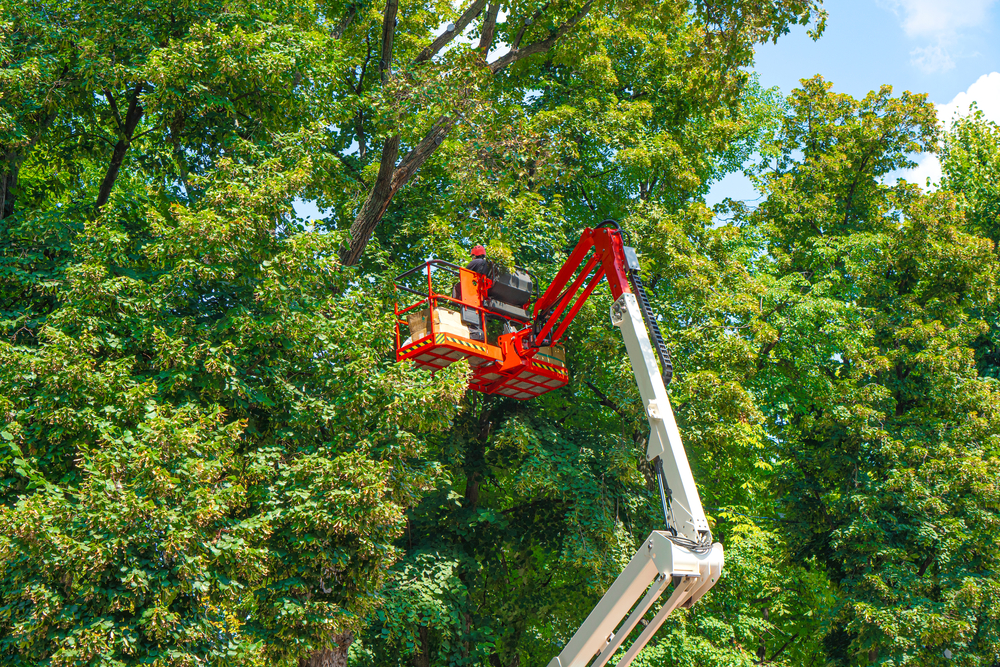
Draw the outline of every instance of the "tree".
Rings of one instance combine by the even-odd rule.
[[[964,228],[970,232],[991,239],[995,244],[1000,243],[1000,150],[998,144],[1000,129],[996,124],[986,120],[980,110],[968,117],[957,119],[950,132],[946,135],[942,153],[943,180],[940,187],[956,194],[965,219]],[[989,324],[990,329],[974,344],[980,375],[996,378],[1000,377],[1000,321],[995,307],[986,310],[978,315]]]
[[[394,43],[397,3],[387,2],[383,19],[379,78],[383,93],[407,99],[405,109],[413,117],[395,116],[396,127],[378,127],[385,135],[377,175],[352,223],[350,245],[340,253],[345,264],[356,263],[397,191],[410,180],[459,123],[473,136],[498,132],[505,125],[517,125],[519,104],[495,105],[486,100],[521,100],[538,88],[538,65],[572,62],[575,57],[611,83],[611,68],[624,66],[628,60],[605,61],[613,52],[615,42],[622,46],[638,37],[648,50],[646,66],[652,68],[663,54],[655,50],[665,42],[670,28],[684,24],[685,8],[670,6],[595,5],[593,0],[508,8],[505,21],[497,23],[499,3],[473,2],[459,14],[447,8],[442,16],[455,19],[430,45],[415,45],[399,50]],[[721,68],[738,68],[752,61],[752,44],[776,38],[787,31],[790,24],[808,22],[818,10],[818,5],[808,0],[782,0],[764,8],[744,7],[740,2],[692,3],[698,19],[686,36],[690,39],[689,67],[706,70],[708,81],[701,94],[738,98],[744,75],[731,76]],[[438,60],[434,57],[478,18],[478,45],[458,45]],[[360,160],[364,162],[370,117],[359,111],[353,122]],[[649,93],[619,82],[613,89],[636,98]],[[531,135],[513,138],[530,151]],[[493,44],[503,44],[502,53],[490,60]],[[363,66],[358,83],[359,94],[365,83]],[[404,156],[398,160],[401,145],[410,146]],[[442,98],[455,106],[443,110]],[[441,81],[460,81],[442,88]],[[393,71],[392,62],[403,63]]]
[[[693,372],[703,358],[738,375],[739,354],[721,328],[708,326],[681,339],[691,321],[710,323],[734,304],[698,302],[717,269],[730,288],[741,284],[740,256],[728,230],[715,230],[701,199],[709,184],[751,147],[770,119],[771,98],[738,69],[705,83],[707,71],[722,66],[706,54],[706,62],[687,63],[680,55],[704,28],[695,17],[679,29],[660,9],[646,17],[641,32],[609,22],[595,58],[559,59],[540,65],[537,76],[546,83],[527,106],[520,136],[534,136],[545,151],[517,155],[495,135],[451,135],[442,147],[454,156],[452,164],[430,162],[372,238],[383,251],[363,266],[374,272],[382,261],[394,260],[401,269],[430,253],[460,262],[465,239],[489,238],[493,256],[525,263],[544,280],[557,270],[581,229],[607,215],[628,216],[662,313],[683,312],[669,322],[668,336],[683,349],[682,386],[701,381],[681,408],[693,431],[692,450],[699,479],[707,479],[711,506],[758,506],[746,489],[762,439],[758,416],[733,378]],[[387,604],[354,650],[368,664],[476,662],[505,665],[546,663],[580,623],[642,537],[659,524],[653,476],[643,457],[644,419],[618,335],[607,325],[607,291],[601,287],[572,329],[568,350],[574,381],[557,395],[525,405],[478,398],[460,415],[453,433],[430,454],[451,473],[451,484],[414,509]],[[719,655],[750,660],[760,645],[759,635],[747,630],[741,627],[741,644],[732,648],[724,633],[712,636]],[[719,411],[746,424],[745,430],[711,423]],[[747,616],[759,618],[760,610],[747,605]]]
[[[442,48],[459,34],[433,37],[444,6],[379,7],[198,2],[117,7],[41,1],[3,4],[3,210],[0,306],[5,332],[0,400],[3,405],[2,649],[9,662],[173,663],[286,661],[337,662],[378,602],[404,507],[417,504],[450,471],[426,443],[440,443],[457,404],[461,372],[434,380],[390,364],[382,276],[393,268],[374,252],[364,277],[338,268],[331,255],[345,236],[302,227],[290,210],[296,196],[334,207],[334,224],[355,220],[387,159],[367,149],[373,140],[427,149],[413,165],[429,176],[418,213],[433,209],[435,183],[458,186],[454,206],[466,216],[433,237],[459,248],[481,195],[489,194],[491,221],[514,226],[532,216],[574,226],[557,214],[563,137],[581,138],[579,125],[559,126],[558,111],[583,100],[579,86],[601,80],[607,122],[615,121],[614,90],[603,49],[667,42],[676,55],[694,49],[700,72],[719,70],[712,81],[734,108],[713,130],[738,117],[743,75],[726,67],[748,62],[750,44],[782,33],[789,21],[807,20],[815,5],[792,2],[749,12],[728,5],[685,8],[558,6],[511,11],[500,23],[498,6],[484,6],[479,48]],[[526,94],[547,82],[555,67],[572,86],[527,112]],[[428,222],[415,215],[400,227],[392,252],[407,257],[406,236]],[[543,223],[523,236],[541,251],[560,242]],[[673,127],[711,112],[714,97],[706,93]],[[482,51],[503,38],[510,51],[485,68]],[[486,161],[496,166],[484,181],[462,182]],[[637,124],[643,122],[647,86],[631,104]],[[522,416],[533,430],[549,428],[553,417]],[[577,56],[596,44],[599,56],[581,69]],[[456,141],[425,144],[429,128]],[[391,77],[390,58],[415,65]],[[471,22],[474,10],[465,9],[456,23]],[[478,474],[474,457],[460,469]]]
[[[340,656],[378,599],[405,507],[434,482],[436,469],[411,465],[427,434],[445,427],[463,387],[460,373],[434,381],[389,363],[385,294],[357,288],[332,258],[340,238],[306,231],[293,215],[290,203],[331,166],[322,148],[302,154],[323,136],[337,37],[303,7],[203,3],[133,7],[37,2],[4,4],[4,103],[5,191],[18,196],[5,199],[0,277],[2,448],[0,455],[3,537],[0,541],[0,652],[11,665],[44,661],[98,664],[323,660],[333,647]]]
[[[946,648],[964,665],[985,665],[997,658],[997,398],[986,355],[998,269],[989,218],[989,134],[973,127],[946,146],[948,183],[964,199],[881,182],[909,153],[934,144],[933,111],[921,97],[881,90],[860,101],[833,94],[821,80],[807,81],[785,108],[749,74],[753,46],[824,15],[813,2],[468,4],[148,3],[132,7],[2,0],[1,86],[0,353],[0,652],[9,663],[343,665],[349,652],[359,664],[535,664],[556,654],[645,534],[660,523],[651,468],[644,462],[644,417],[601,287],[568,335],[571,385],[530,404],[464,393],[464,364],[432,377],[392,359],[391,276],[431,255],[461,262],[471,240],[485,241],[498,261],[528,263],[543,282],[559,267],[582,228],[610,215],[624,221],[676,363],[675,406],[715,532],[728,546],[730,572],[698,607],[673,618],[641,660],[710,664],[936,664]],[[736,224],[721,224],[703,202],[708,186],[759,150],[770,160],[758,175],[768,200],[756,210],[729,204]],[[293,214],[296,199],[314,200],[330,217],[306,224]]]
[[[998,658],[996,602],[996,530],[1000,507],[996,384],[978,377],[971,345],[986,327],[975,315],[994,302],[997,265],[992,240],[963,231],[965,222],[949,192],[926,195],[903,181],[891,186],[880,181],[890,170],[912,165],[907,155],[931,147],[936,137],[934,111],[924,98],[907,93],[895,98],[887,86],[859,100],[830,92],[830,85],[818,78],[806,81],[790,98],[790,110],[761,179],[769,198],[747,220],[767,237],[768,289],[763,296],[758,358],[762,371],[755,384],[778,448],[787,525],[792,534],[795,560],[814,558],[834,583],[838,601],[825,642],[828,658],[836,664],[946,664],[944,650],[959,664],[990,665]]]

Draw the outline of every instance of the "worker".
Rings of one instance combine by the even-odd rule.
[[[495,271],[493,263],[486,259],[486,248],[478,243],[470,252],[472,258],[467,264],[465,268],[485,276],[492,278]],[[475,309],[462,306],[462,321],[470,329],[470,339],[478,341],[485,341],[485,334],[483,330],[480,315]],[[461,284],[456,282],[451,293],[454,298],[461,298]]]
[[[477,245],[471,249],[472,260],[466,265],[466,269],[473,271],[489,278],[491,285],[487,294],[488,298],[483,305],[490,311],[486,316],[487,321],[503,321],[502,333],[511,333],[523,327],[525,322],[531,318],[525,309],[532,296],[534,287],[532,278],[525,270],[517,268],[510,270],[500,267],[486,258],[486,249],[481,245]],[[470,331],[478,333],[479,327],[472,324],[471,319],[478,321],[478,314],[467,308],[469,317],[463,317],[463,321],[470,327]],[[471,336],[475,340],[482,340],[475,336]]]
[[[478,273],[492,278],[495,270],[492,262],[486,259],[486,251],[483,245],[479,244],[472,248],[470,253],[473,259],[466,265],[467,269],[474,271]]]

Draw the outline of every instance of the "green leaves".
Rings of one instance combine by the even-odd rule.
[[[815,79],[793,95],[774,171],[765,175],[769,199],[750,219],[767,226],[776,284],[785,284],[767,317],[777,336],[764,346],[771,361],[757,382],[762,398],[782,410],[772,417],[780,455],[791,464],[780,481],[786,492],[785,515],[796,523],[791,535],[798,554],[822,562],[838,594],[829,639],[840,638],[828,656],[839,664],[924,663],[947,649],[968,664],[988,664],[995,649],[987,607],[955,606],[968,580],[992,579],[994,566],[983,560],[978,542],[992,532],[998,510],[996,485],[964,487],[972,471],[1000,470],[989,445],[997,428],[995,387],[978,379],[970,346],[988,327],[976,314],[994,308],[997,264],[991,241],[966,232],[949,193],[924,195],[908,184],[882,185],[880,175],[905,163],[907,153],[935,136],[928,104],[907,94],[892,100],[886,88],[859,101],[831,93]]]

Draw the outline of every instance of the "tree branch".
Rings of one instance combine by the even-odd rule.
[[[356,264],[396,192],[407,183],[442,142],[458,118],[442,114],[421,141],[404,156],[397,167],[394,163],[398,156],[400,138],[397,134],[386,139],[376,181],[351,225],[349,242],[340,251],[341,262],[346,265]],[[506,54],[487,67],[494,74],[514,62],[549,49],[583,20],[594,4],[594,0],[587,0],[578,13],[550,32],[547,37],[524,48],[514,47]],[[455,28],[439,37],[418,55],[413,64],[429,60],[467,26],[485,7],[487,0],[475,0],[457,21]],[[383,85],[391,78],[392,43],[398,0],[387,0],[383,24],[382,57],[380,63]],[[495,16],[491,11],[484,21],[484,30],[495,32]]]
[[[407,183],[417,170],[430,156],[443,141],[456,121],[448,116],[441,116],[432,126],[423,139],[403,157],[392,178],[393,192]]]
[[[358,182],[367,189],[369,185],[364,179],[360,171],[353,165],[343,155],[338,155],[338,159],[349,173],[350,177]]]
[[[102,92],[105,96],[109,104],[115,121],[120,132],[124,132],[122,118],[115,100],[111,92],[105,87]]]
[[[935,554],[933,553],[929,554],[920,567],[917,574],[918,578],[923,577],[927,569],[934,560]]]
[[[365,38],[366,44],[366,56],[364,62],[362,63],[357,86],[353,87],[355,94],[360,96],[363,90],[363,85],[364,79],[368,65],[369,65],[372,53],[371,45],[369,36],[367,33]]]
[[[531,18],[524,21],[515,38],[512,44],[512,48],[516,49],[520,47],[521,42],[528,27],[538,20],[551,3],[547,1],[543,6],[536,11]]]
[[[483,52],[484,56],[488,53],[492,45],[494,39],[496,26],[496,20],[499,9],[499,4],[495,3],[491,3],[488,7],[485,19],[482,26],[481,37],[478,47],[479,50]]]
[[[515,62],[535,54],[544,52],[550,49],[557,41],[571,30],[587,15],[594,3],[594,0],[588,0],[577,14],[566,21],[553,31],[543,40],[534,43],[522,49],[514,45],[508,52],[488,66],[494,74]]]
[[[632,421],[622,408],[594,385],[589,380],[584,383],[592,390],[599,400],[598,402],[603,406],[612,409],[621,419],[627,423]]]
[[[0,221],[13,214],[16,198],[16,190],[18,182],[20,168],[41,137],[44,132],[55,119],[57,115],[57,110],[42,111],[38,123],[37,130],[26,145],[21,147],[18,151],[10,150],[3,156],[3,161],[7,166],[0,170]]]
[[[442,116],[434,124],[419,143],[404,156],[397,168],[395,162],[398,155],[399,135],[394,135],[386,140],[377,180],[351,227],[351,237],[348,246],[341,250],[341,261],[346,265],[352,265],[356,263],[395,193],[406,184],[440,144],[455,122],[451,117]]]
[[[465,10],[455,23],[454,30],[446,30],[439,36],[427,47],[422,50],[414,60],[412,64],[419,64],[432,58],[458,35],[461,34],[471,21],[481,13],[486,4],[486,0],[475,0],[471,6]]]
[[[392,179],[399,147],[399,135],[393,135],[385,140],[378,174],[375,184],[351,226],[349,245],[341,249],[341,261],[346,265],[352,265],[357,262],[375,227],[384,214],[393,195],[392,186]]]
[[[355,5],[352,5],[348,10],[348,12],[334,31],[333,35],[335,39],[340,39],[347,28],[354,19],[357,10]]]
[[[121,132],[121,137],[115,146],[112,154],[112,158],[101,185],[95,205],[95,209],[99,213],[107,201],[114,186],[126,153],[130,145],[135,129],[144,113],[139,100],[145,83],[141,82],[135,88],[130,100],[124,123],[119,125]],[[114,104],[113,109],[116,115],[116,120],[121,119]],[[105,91],[110,103],[112,98],[109,92]]]
[[[796,634],[791,637],[776,651],[772,655],[769,661],[773,662],[777,657],[799,636]]]
[[[387,0],[385,11],[384,13],[380,67],[382,83],[385,84],[391,76],[391,69],[392,51],[398,5],[398,0]]]

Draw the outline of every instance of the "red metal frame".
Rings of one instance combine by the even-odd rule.
[[[584,231],[579,242],[545,292],[534,305],[532,323],[518,331],[500,336],[496,344],[470,340],[467,331],[438,331],[435,327],[435,309],[443,302],[474,310],[478,315],[484,333],[487,316],[494,315],[482,305],[492,283],[487,277],[439,260],[426,261],[426,296],[400,284],[399,279],[417,273],[415,268],[396,279],[397,292],[405,290],[423,297],[420,301],[402,309],[396,303],[396,361],[409,359],[434,371],[462,358],[468,358],[472,368],[471,389],[490,394],[501,394],[524,401],[565,385],[568,381],[568,371],[557,355],[539,351],[557,346],[569,325],[602,279],[607,277],[614,300],[630,290],[621,232],[616,228],[598,227]],[[401,344],[400,325],[409,325],[400,317],[422,306],[428,309],[428,330],[418,339]],[[432,276],[435,267],[445,268],[457,277],[461,287],[460,298],[434,292]]]

